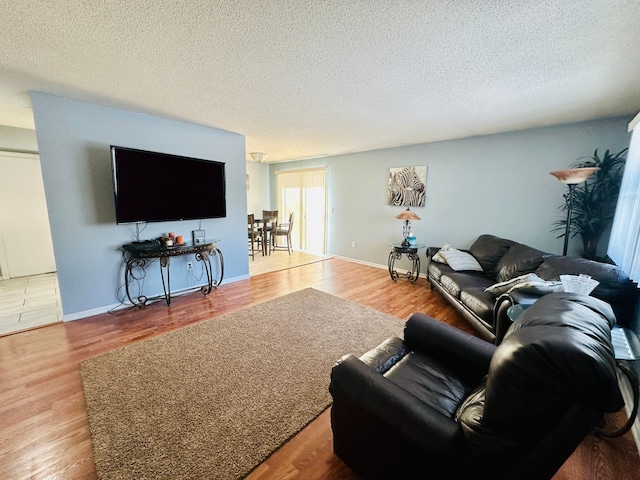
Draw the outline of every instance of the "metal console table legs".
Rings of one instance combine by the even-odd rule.
[[[425,246],[420,244],[406,245],[399,243],[391,243],[387,244],[392,248],[388,258],[388,268],[390,276],[393,281],[397,281],[400,275],[398,273],[395,269],[395,261],[401,259],[404,254],[412,263],[412,269],[406,273],[407,278],[410,282],[414,283],[418,280],[420,272],[420,260],[418,252],[419,248],[425,248]]]
[[[203,295],[209,294],[222,280],[224,273],[224,262],[222,253],[216,244],[216,240],[197,245],[189,244],[166,247],[156,242],[141,242],[123,245],[126,256],[125,273],[125,288],[127,297],[134,306],[144,306],[149,300],[146,296],[140,295],[135,299],[131,297],[130,285],[136,278],[133,273],[134,269],[144,269],[150,260],[159,259],[160,271],[165,299],[168,307],[171,303],[170,268],[170,257],[193,254],[196,260],[202,263],[208,282],[199,289]],[[213,279],[212,258],[217,259],[219,264],[219,278]]]

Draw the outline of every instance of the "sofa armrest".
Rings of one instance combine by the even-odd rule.
[[[516,290],[510,293],[505,293],[499,296],[496,300],[493,313],[495,330],[496,335],[495,344],[499,345],[502,341],[508,329],[513,322],[509,317],[507,313],[510,307],[516,305],[520,305],[524,307],[528,306],[534,303],[544,295],[540,294],[520,292]]]
[[[437,247],[431,246],[426,248],[426,257],[429,261],[437,251],[440,250],[441,247]]]
[[[394,437],[405,438],[422,449],[440,456],[448,456],[460,448],[463,437],[460,425],[455,421],[422,402],[416,397],[399,387],[354,356],[348,354],[332,370],[329,390],[334,400],[333,408],[346,409],[354,414],[347,416],[365,415],[373,422],[379,424],[381,429],[392,432]],[[347,424],[340,428],[350,428]]]
[[[409,317],[404,328],[404,340],[411,350],[428,352],[429,356],[445,360],[448,364],[463,374],[470,380],[476,381],[487,373],[491,359],[496,348],[495,345],[452,326],[434,319],[420,312],[416,312]]]
[[[380,345],[361,356],[360,360],[370,367],[374,368],[377,373],[384,374],[408,353],[408,350],[405,343],[399,338],[395,337],[391,337],[380,344]]]

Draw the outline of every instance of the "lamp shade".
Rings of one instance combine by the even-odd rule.
[[[408,221],[415,220],[421,220],[421,218],[416,214],[408,208],[407,209],[403,211],[396,216],[397,219],[406,220],[410,220]]]
[[[584,181],[594,173],[600,170],[600,167],[585,167],[583,168],[578,168],[559,170],[550,172],[550,174],[554,176],[561,182],[565,184],[578,184]]]

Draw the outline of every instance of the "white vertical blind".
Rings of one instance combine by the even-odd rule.
[[[284,171],[276,171],[276,198],[280,217],[283,221],[287,221],[290,213],[294,212],[294,226],[292,232],[292,244],[296,247],[307,252],[321,254],[325,253],[326,198],[326,167]]]
[[[630,124],[630,129],[633,129],[631,142],[626,161],[625,168],[608,248],[608,255],[637,283],[640,279],[640,126],[638,126],[639,114]]]

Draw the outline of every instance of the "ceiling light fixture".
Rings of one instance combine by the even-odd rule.
[[[252,159],[253,161],[258,163],[262,163],[268,159],[268,155],[266,153],[258,152],[251,152],[253,153],[249,153],[249,155]]]

